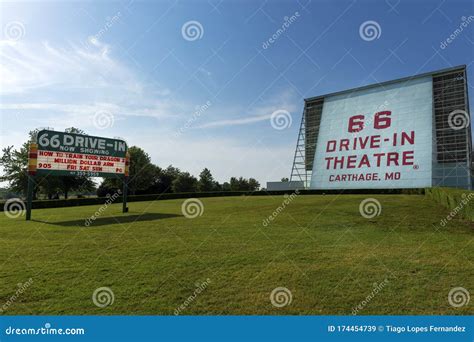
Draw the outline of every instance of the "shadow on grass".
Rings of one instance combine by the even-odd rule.
[[[145,214],[137,214],[131,215],[121,216],[122,214],[117,215],[112,217],[98,217],[94,220],[88,220],[89,224],[87,227],[91,228],[99,226],[130,223],[136,222],[147,221],[152,221],[156,220],[177,217],[181,216],[176,214],[158,213],[147,213]],[[90,217],[86,218],[67,221],[51,222],[39,220],[32,220],[32,221],[61,226],[66,227],[82,226],[86,226],[86,219],[89,219]]]

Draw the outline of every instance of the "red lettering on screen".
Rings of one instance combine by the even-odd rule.
[[[391,120],[390,115],[391,117],[391,111],[383,111],[376,113],[374,117],[374,128],[377,129],[383,129],[387,128],[391,126]]]
[[[364,115],[356,115],[349,118],[348,132],[352,133],[359,132],[364,128]]]
[[[326,152],[331,152],[335,151],[336,147],[336,140],[331,140],[327,142],[327,145]]]
[[[347,129],[348,133],[357,133],[347,137],[330,139],[326,142],[324,161],[326,170],[334,170],[338,172],[328,175],[327,181],[335,182],[392,181],[400,180],[402,173],[400,168],[415,165],[415,152],[413,148],[415,144],[415,130],[387,131],[392,125],[392,110],[377,111],[370,120],[366,115],[360,114],[349,117]],[[395,168],[397,169],[379,173],[382,168]],[[370,134],[374,129],[379,131],[379,134]],[[410,171],[419,169],[414,167]],[[380,170],[373,170],[375,168]]]

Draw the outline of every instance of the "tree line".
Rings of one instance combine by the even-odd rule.
[[[254,191],[260,188],[259,182],[255,178],[231,177],[229,182],[220,183],[216,181],[208,168],[204,168],[198,177],[171,165],[164,169],[152,163],[150,156],[141,148],[136,146],[131,146],[128,150],[130,157],[129,180],[128,186],[130,195],[188,192],[233,191]],[[91,177],[79,176],[37,176],[34,192],[34,198],[44,197],[50,199],[59,198],[60,193],[66,199],[73,193],[79,196],[88,195],[95,193],[100,197],[113,193],[122,188],[122,180],[118,178],[104,178],[98,187]],[[3,149],[0,159],[0,166],[3,170],[0,181],[8,183],[8,191],[13,194],[26,196],[28,177],[27,171],[28,165],[28,149],[30,141],[35,141],[38,130],[29,132],[29,140],[22,145],[19,149],[9,146]],[[64,130],[68,133],[85,134],[82,130],[72,127]]]
[[[148,154],[142,149],[136,146],[133,146],[128,149],[130,156],[130,173],[128,185],[130,194],[135,195],[173,192],[177,193],[182,192],[198,192],[221,191],[254,191],[260,188],[259,182],[253,178],[233,177],[229,181],[222,184],[215,180],[211,172],[208,168],[204,168],[197,178],[189,173],[181,170],[171,165],[165,168],[162,168],[152,163]],[[121,188],[122,184],[120,179],[112,178],[105,178],[97,190],[97,195],[102,196]]]

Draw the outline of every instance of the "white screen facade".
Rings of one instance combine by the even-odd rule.
[[[393,83],[378,87],[356,90],[346,93],[325,97],[323,106],[310,182],[310,189],[404,188],[432,187],[433,129],[433,91],[432,78],[428,76]]]

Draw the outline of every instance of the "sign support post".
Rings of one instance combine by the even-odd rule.
[[[28,177],[27,195],[26,214],[26,219],[27,221],[31,220],[32,202],[33,197],[33,193],[35,185],[34,176],[29,174]]]
[[[27,221],[31,220],[32,202],[35,184],[35,177],[37,170],[38,144],[32,141],[29,146],[28,157],[28,166],[27,175],[28,179],[27,188],[27,193],[26,216]]]
[[[127,203],[128,187],[128,177],[124,177],[123,180],[123,194],[122,192],[123,200],[123,208],[122,212],[125,213],[129,212],[128,211]]]
[[[123,208],[122,212],[125,213],[129,212],[128,211],[127,202],[128,190],[129,172],[130,156],[130,155],[127,151],[126,156],[125,167],[123,179],[123,194],[122,192],[123,200]]]

